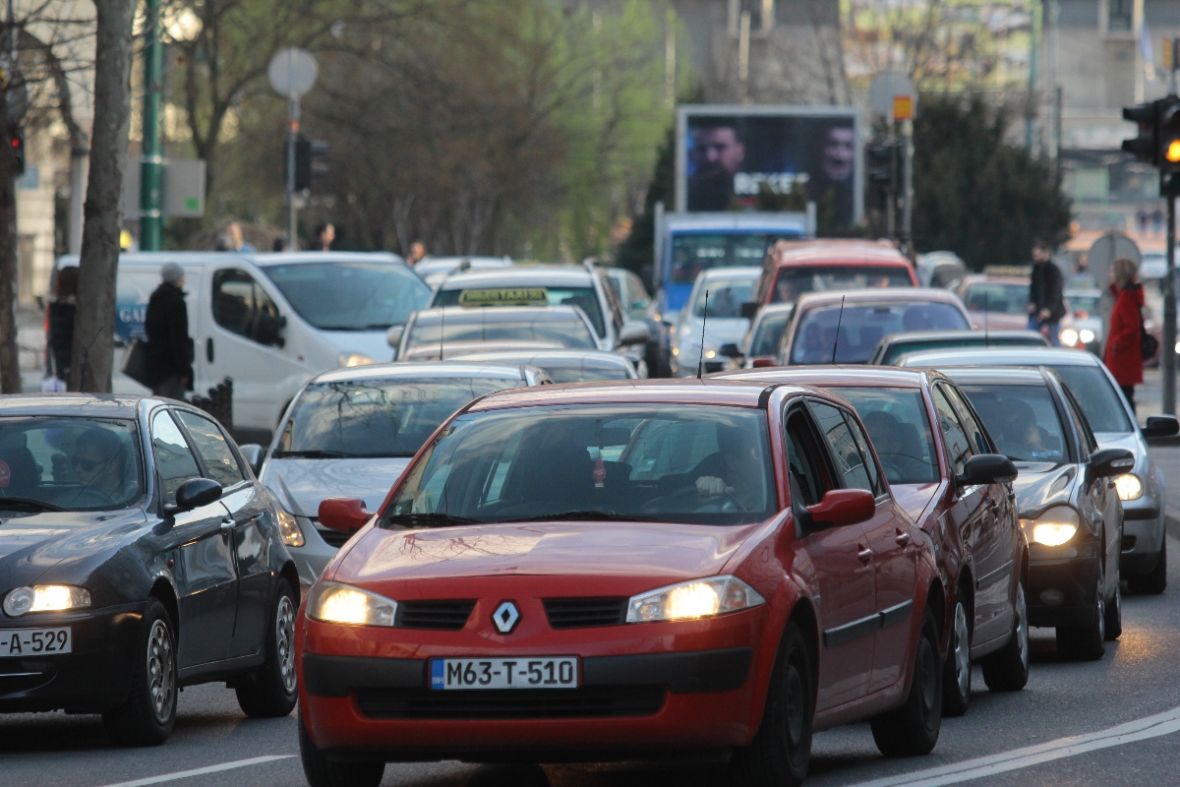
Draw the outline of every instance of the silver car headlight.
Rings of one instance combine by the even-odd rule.
[[[1061,343],[1068,346],[1075,346],[1078,342],[1079,336],[1078,331],[1072,328],[1065,328],[1060,330],[1059,337]]]
[[[338,366],[344,368],[349,368],[366,365],[375,364],[379,362],[366,354],[353,352],[355,353],[342,353],[337,357]]]
[[[1054,506],[1034,518],[1020,520],[1021,526],[1029,536],[1030,540],[1038,544],[1051,547],[1061,546],[1071,540],[1079,529],[1079,518],[1076,510],[1068,506]]]
[[[765,599],[745,582],[733,576],[726,576],[694,580],[660,588],[634,596],[629,600],[626,623],[698,620],[752,607],[765,603]]]
[[[309,617],[327,623],[392,627],[396,618],[397,602],[380,595],[345,584],[328,581],[319,581],[312,589],[308,599],[307,613]]]
[[[10,617],[19,617],[29,613],[46,612],[56,612],[91,607],[91,595],[86,588],[68,585],[45,584],[39,585],[17,587],[7,594],[3,603],[3,612]]]
[[[1118,476],[1114,479],[1117,493],[1121,501],[1131,501],[1139,499],[1143,493],[1143,486],[1142,481],[1135,473],[1127,473]]]
[[[277,514],[277,520],[280,533],[283,544],[289,547],[299,548],[305,545],[305,539],[296,517],[285,510],[278,509]]]
[[[1089,344],[1095,341],[1096,335],[1094,331],[1088,328],[1084,328],[1079,331],[1079,337],[1082,343]]]

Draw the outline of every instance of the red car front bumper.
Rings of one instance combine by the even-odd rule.
[[[759,723],[780,633],[767,631],[768,609],[764,606],[704,621],[621,625],[593,628],[549,629],[539,600],[518,599],[523,620],[533,622],[504,637],[474,624],[456,632],[330,625],[300,616],[298,660],[301,716],[312,742],[324,752],[394,761],[457,759],[603,759],[672,750],[718,750],[749,743]],[[429,659],[436,657],[572,656],[580,658],[580,684],[578,689],[533,689],[446,691],[430,689]],[[494,605],[480,601],[471,619],[486,619]]]

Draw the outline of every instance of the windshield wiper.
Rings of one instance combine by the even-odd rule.
[[[300,458],[323,459],[346,458],[354,458],[358,455],[352,453],[318,449],[308,449],[306,450],[276,451],[273,455],[274,458]]]
[[[0,510],[10,509],[36,511],[63,511],[62,507],[57,505],[34,499],[13,497],[0,497]]]
[[[387,517],[386,521],[391,525],[410,527],[436,527],[481,524],[482,520],[464,517],[457,517],[442,513],[407,513]]]
[[[598,510],[578,510],[553,513],[524,518],[510,521],[531,522],[556,521],[592,521],[596,520],[609,521],[657,521],[647,517],[632,515],[617,514]]]

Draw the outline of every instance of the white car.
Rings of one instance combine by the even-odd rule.
[[[729,361],[720,352],[722,345],[739,343],[749,327],[750,321],[741,314],[742,304],[754,300],[754,290],[763,272],[761,267],[724,267],[705,270],[699,274],[685,307],[679,314],[672,338],[670,366],[673,376],[687,377],[696,375],[699,363],[704,373],[720,371],[727,367]],[[708,299],[706,315],[706,292]]]
[[[594,350],[541,349],[537,350],[508,350],[481,352],[455,357],[454,362],[465,362],[527,364],[541,369],[547,373],[554,383],[567,383],[592,381],[637,379],[638,375],[632,363],[627,359],[617,354]]]
[[[436,257],[430,256],[418,262],[412,269],[434,290],[449,275],[457,271],[476,270],[492,270],[509,268],[513,267],[513,261],[508,257],[474,256],[460,256]]]
[[[414,313],[403,327],[391,328],[388,337],[389,344],[396,349],[396,361],[444,360],[471,353],[495,349],[535,349],[558,348],[595,349],[595,339],[592,328],[582,310],[574,306],[542,307],[463,308],[451,307],[425,309]]]
[[[300,537],[286,543],[299,571],[301,584],[311,585],[349,535],[319,525],[318,506],[324,498],[359,498],[375,508],[381,502],[417,450],[449,415],[475,398],[501,389],[539,385],[551,380],[538,368],[517,364],[448,363],[382,364],[323,373],[307,384],[289,407],[262,463],[258,477],[299,525]],[[258,447],[243,446],[243,455],[257,457]]]

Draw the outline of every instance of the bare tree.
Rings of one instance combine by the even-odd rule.
[[[110,392],[113,342],[112,332],[115,309],[115,280],[121,223],[120,195],[126,166],[130,109],[130,73],[134,0],[94,0],[97,14],[94,125],[79,277],[79,291],[87,294],[79,303],[76,317],[69,386],[71,390]]]
[[[16,324],[13,306],[16,297],[17,259],[15,244],[15,193],[13,179],[15,162],[9,141],[8,123],[2,123],[0,127],[0,144],[3,148],[0,158],[0,337],[4,337],[0,344],[0,389],[5,393],[18,393],[22,390],[16,336]],[[0,118],[7,116],[8,90],[0,90]]]

